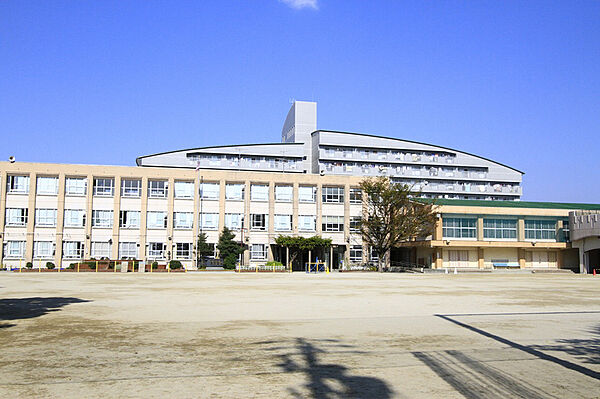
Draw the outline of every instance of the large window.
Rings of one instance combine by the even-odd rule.
[[[230,200],[239,201],[244,200],[244,196],[245,186],[244,184],[239,184],[230,183],[226,184],[226,200]]]
[[[133,242],[120,242],[119,245],[119,249],[118,253],[119,259],[124,259],[129,258],[136,259],[138,255],[138,250],[137,243]]]
[[[477,235],[476,227],[477,221],[475,218],[449,218],[443,217],[443,238],[469,238],[476,239]]]
[[[189,212],[176,212],[175,211],[173,220],[174,226],[172,226],[176,229],[192,229],[193,225],[193,213]]]
[[[239,213],[226,213],[225,216],[225,227],[226,227],[231,230],[240,230],[243,226],[243,214]]]
[[[70,259],[82,259],[84,255],[84,243],[77,241],[65,241],[63,244],[63,258]]]
[[[64,220],[64,227],[85,227],[85,211],[78,209],[65,209]]]
[[[190,243],[176,243],[176,248],[175,257],[178,259],[191,259],[192,255],[192,244]]]
[[[167,198],[168,192],[168,182],[165,180],[148,180],[148,198]]]
[[[316,230],[316,216],[312,215],[299,215],[298,218],[298,230],[301,231],[307,231],[312,232]]]
[[[21,194],[25,194],[29,192],[29,188],[30,176],[20,176],[8,175],[7,178],[7,185],[6,192],[8,193]]]
[[[217,230],[218,228],[218,222],[219,214],[217,213],[201,213],[200,216],[200,225],[203,230]]]
[[[525,220],[525,239],[530,240],[556,240],[556,220],[541,220]]]
[[[202,199],[209,200],[219,200],[219,197],[220,187],[219,183],[202,183],[200,186],[200,196]]]
[[[6,226],[26,226],[28,219],[28,208],[6,208],[6,220],[5,222]]]
[[[82,196],[86,195],[87,187],[87,178],[83,178],[67,177],[65,181],[65,191],[66,195],[75,196]]]
[[[160,211],[147,211],[147,229],[163,229],[167,227],[167,213]]]
[[[252,184],[251,187],[251,201],[268,201],[269,199],[269,186],[264,184]]]
[[[343,232],[344,228],[344,216],[322,216],[322,232]]]
[[[57,214],[57,209],[36,209],[35,216],[35,225],[38,227],[52,227],[56,226]]]
[[[449,263],[450,267],[469,267],[469,251],[465,250],[449,250],[448,253]]]
[[[26,241],[7,241],[4,246],[4,256],[8,258],[23,258],[25,254]]]
[[[194,183],[187,181],[174,181],[174,192],[175,198],[180,199],[193,199],[194,195]]]
[[[332,186],[334,187],[322,187],[322,199],[323,203],[344,203],[344,187]]]
[[[161,259],[165,258],[166,245],[164,243],[160,242],[150,242],[148,246],[148,257],[152,259]]]
[[[252,214],[250,215],[251,223],[250,229],[252,230],[259,231],[266,231],[268,228],[268,215],[266,214]]]
[[[54,257],[54,245],[52,241],[34,241],[34,258],[39,259],[48,259]]]
[[[351,188],[349,194],[349,199],[351,204],[361,204],[362,202],[362,190],[358,188]]]
[[[95,178],[94,183],[93,192],[94,196],[102,196],[109,197],[114,195],[114,179],[110,178]]]
[[[37,194],[42,195],[57,195],[58,191],[58,177],[45,177],[39,176],[41,177],[37,177],[37,182],[36,186]]]
[[[292,202],[293,198],[293,186],[289,185],[276,185],[275,188],[275,200],[278,202]]]
[[[113,225],[113,210],[92,210],[92,226],[94,227],[111,228]]]
[[[507,240],[505,239],[515,240],[517,237],[517,220],[511,219],[483,219],[484,235],[484,239],[500,239]]]
[[[349,256],[351,264],[352,263],[362,263],[363,249],[361,245],[354,245],[350,247]]]
[[[119,216],[119,227],[122,228],[132,228],[132,229],[140,227],[140,221],[141,215],[139,211],[120,211]]]
[[[360,227],[361,217],[359,216],[351,216],[349,222],[349,230],[352,232],[358,232],[360,231]]]
[[[250,258],[253,260],[265,260],[267,257],[267,245],[263,244],[252,244],[250,247]]]
[[[298,191],[299,202],[312,203],[316,202],[316,195],[317,187],[313,186],[299,186]]]
[[[97,259],[106,258],[110,258],[111,256],[111,244],[108,242],[91,242],[91,257]]]
[[[142,181],[138,179],[122,179],[121,182],[121,197],[127,197],[136,198],[141,197],[142,185]]]
[[[275,214],[277,215],[274,215],[274,230],[277,231],[291,231],[292,229],[292,215],[279,214]]]

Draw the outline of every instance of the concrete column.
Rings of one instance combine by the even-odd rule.
[[[174,178],[168,178],[167,207],[167,251],[171,252],[170,260],[176,259],[176,253],[175,244],[173,238],[173,229],[174,207],[174,194],[175,190],[174,185]],[[169,237],[171,238],[169,241]]]
[[[37,175],[33,171],[30,175],[30,184],[28,196],[28,218],[26,230],[26,239],[25,262],[33,262],[33,242],[34,238],[35,218]]]
[[[57,268],[62,267],[62,247],[64,224],[65,196],[65,182],[66,178],[64,173],[60,173],[58,179],[57,209],[56,237],[55,238],[55,251],[54,262]]]
[[[440,269],[443,268],[443,249],[441,248],[437,248],[436,250],[435,248],[436,254],[435,267],[436,269]]]
[[[517,240],[521,242],[524,241],[525,241],[525,225],[523,217],[518,219],[517,228]]]
[[[112,237],[113,245],[111,249],[114,255],[114,248],[116,247],[118,256],[118,245],[120,233],[120,211],[121,189],[121,176],[115,176],[114,180],[115,188],[114,195],[113,216],[113,220]],[[91,252],[91,243],[90,245],[90,254]],[[138,252],[138,259],[140,254]],[[117,243],[115,247],[114,243]]]
[[[87,177],[88,187],[87,186],[86,200],[87,204],[86,211],[86,224],[85,228],[84,249],[84,257],[89,259],[90,255],[90,248],[92,229],[93,203],[94,180],[94,176],[90,173]]]
[[[484,241],[484,228],[483,217],[479,216],[477,219],[477,241]]]
[[[321,235],[322,233],[322,184],[318,182],[317,186],[316,199],[316,231],[317,235]]]
[[[5,230],[6,200],[6,193],[7,171],[0,171],[0,265],[3,265],[4,252]]]
[[[478,268],[480,269],[484,269],[485,265],[484,258],[484,249],[482,248],[478,248]]]
[[[219,231],[222,231],[225,226],[225,212],[226,190],[226,181],[225,179],[221,179],[219,183],[219,216],[218,227]]]
[[[148,178],[144,177],[142,180],[141,207],[140,216],[140,224],[139,245],[138,258],[148,263],[146,247],[147,229],[147,220],[148,198]],[[116,251],[118,254],[118,242],[112,244],[117,246],[113,251],[117,250]]]
[[[197,247],[199,231],[199,193],[200,187],[199,174],[198,172],[194,180],[194,190],[193,199],[194,203],[193,212],[193,248],[195,248],[193,256],[193,265],[198,269],[198,249]]]
[[[578,248],[579,252],[579,257],[580,273],[583,274],[587,274],[588,269],[587,267],[587,263],[585,249],[585,242],[583,239],[580,247]]]
[[[299,190],[299,185],[296,181],[294,184],[293,182],[293,195],[292,204],[293,208],[292,221],[292,234],[297,236],[298,232],[298,218],[299,198],[298,194]]]
[[[441,213],[437,219],[433,234],[433,240],[439,241],[443,239],[443,221]]]
[[[245,239],[244,245],[249,244],[250,236],[251,235],[250,230],[251,225],[250,214],[250,195],[251,181],[245,181],[244,196],[244,225],[246,229]],[[249,249],[245,249],[243,255],[243,261],[245,265],[250,265],[250,253]]]
[[[557,250],[557,268],[560,269],[563,267],[564,261],[564,255],[563,251],[559,250]],[[561,229],[562,227],[562,222],[561,224]]]
[[[518,251],[519,263],[519,267],[522,269],[526,268],[526,251],[523,249],[519,249]]]

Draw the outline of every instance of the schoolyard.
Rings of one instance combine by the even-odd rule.
[[[361,273],[303,274],[267,274],[197,273],[176,274],[100,273],[0,273],[0,398],[308,398],[493,398],[524,397],[531,398],[600,397],[600,276],[525,273],[434,275]]]

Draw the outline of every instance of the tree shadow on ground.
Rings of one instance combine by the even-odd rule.
[[[544,345],[531,345],[530,347],[537,350],[546,351],[556,351],[565,353],[571,355],[585,363],[592,364],[600,364],[600,323],[587,331],[594,335],[594,337],[589,339],[565,339],[555,340],[556,344]]]
[[[90,302],[87,300],[71,297],[32,297],[28,298],[22,298],[0,299],[0,321],[8,321],[34,318],[42,316],[50,312],[54,312],[67,305],[73,303]],[[15,326],[15,324],[9,323],[1,323],[0,328],[6,328]]]
[[[302,373],[307,379],[305,386],[311,397],[320,399],[341,398],[377,398],[384,399],[392,397],[393,392],[384,380],[373,377],[354,375],[345,366],[338,364],[326,364],[319,361],[319,356],[342,349],[344,354],[360,354],[365,352],[347,350],[352,347],[333,339],[321,340],[309,340],[297,337],[292,349],[279,347],[271,347],[266,350],[285,350],[285,353],[277,355],[281,362],[276,365],[286,373]],[[293,388],[289,388],[290,393],[295,397],[306,397]]]

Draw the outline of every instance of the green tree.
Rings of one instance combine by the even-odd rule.
[[[290,258],[289,263],[292,265],[301,251],[313,251],[321,248],[325,249],[331,247],[332,239],[324,239],[319,236],[315,236],[307,238],[299,236],[290,236],[280,235],[275,240],[276,244],[290,249]]]
[[[401,243],[431,234],[436,222],[435,203],[425,203],[416,199],[420,193],[413,191],[411,186],[390,181],[387,177],[365,178],[359,185],[363,192],[363,199],[365,203],[359,229],[363,239],[379,256],[378,269],[381,273],[384,267],[389,267],[389,253],[392,248],[397,246]]]
[[[217,248],[219,252],[219,257],[223,260],[225,269],[231,269],[235,268],[235,264],[237,261],[238,257],[243,251],[243,246],[238,242],[234,241],[235,234],[229,229],[225,227],[221,233],[218,241]]]
[[[201,233],[198,235],[197,248],[197,261],[198,265],[201,265],[207,257],[213,255],[213,250],[207,242],[207,236],[205,233]]]

